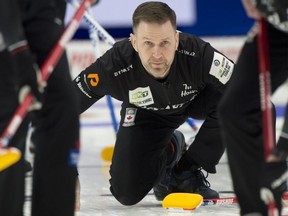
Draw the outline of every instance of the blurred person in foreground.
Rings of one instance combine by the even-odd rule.
[[[43,1],[35,0],[0,0],[0,37],[0,68],[0,90],[1,105],[0,114],[0,133],[4,130],[19,104],[19,96],[24,86],[29,86],[35,96],[42,105],[41,109],[32,111],[28,115],[23,121],[19,129],[9,144],[20,149],[22,153],[22,157],[20,161],[0,173],[0,211],[2,216],[24,216],[23,209],[25,194],[25,146],[28,124],[32,119],[35,130],[33,141],[35,145],[35,153],[33,169],[32,204],[31,216],[73,216],[75,207],[75,191],[77,172],[73,153],[78,151],[79,143],[79,108],[75,90],[72,85],[68,62],[65,52],[59,60],[47,82],[47,86],[41,86],[43,91],[39,92],[36,73],[40,73],[37,65],[41,66],[46,59],[51,50],[60,37],[64,29],[63,21],[66,5],[66,1],[47,0]]]
[[[266,160],[264,153],[264,146],[262,130],[262,114],[260,104],[259,71],[259,66],[257,44],[258,25],[256,24],[248,34],[247,40],[243,46],[228,87],[219,105],[221,123],[223,134],[223,138],[227,148],[227,152],[234,188],[240,207],[240,211],[241,215],[250,216],[266,216],[268,212],[267,204],[271,201],[275,201],[280,216],[282,207],[281,200],[282,193],[286,190],[287,173],[287,165],[286,160],[288,153],[288,140],[287,109],[285,116],[285,122],[283,127],[283,131],[276,146]],[[283,83],[287,80],[288,74],[288,1],[281,1],[277,0],[267,1],[261,1],[243,0],[243,4],[248,16],[254,19],[258,19],[262,16],[266,18],[267,24],[269,57],[270,59],[271,89],[272,93]],[[273,105],[274,121],[276,121],[275,108]],[[275,125],[270,126],[275,130]]]

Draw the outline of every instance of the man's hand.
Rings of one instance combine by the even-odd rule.
[[[288,1],[286,0],[271,0],[267,1],[257,0],[242,0],[242,3],[246,11],[247,16],[254,19],[258,19],[261,17],[265,17],[265,19],[275,27],[282,31],[287,32],[288,32]]]
[[[17,73],[17,81],[19,93],[19,98],[20,102],[22,101],[29,92],[31,90],[35,98],[35,102],[31,105],[33,109],[37,109],[41,108],[42,94],[44,90],[42,87],[41,89],[38,81],[40,77],[40,71],[37,65],[33,60],[32,55],[27,45],[26,46],[24,42],[24,45],[16,46],[12,46],[8,49],[10,52],[13,64]],[[16,47],[15,49],[11,48],[11,47]]]
[[[278,208],[279,212],[281,212],[282,206],[282,194],[286,191],[287,187],[286,184],[288,176],[287,166],[286,159],[285,161],[273,162],[266,162],[261,173],[260,188],[260,196],[264,203],[268,205],[270,202],[275,203],[277,208]]]

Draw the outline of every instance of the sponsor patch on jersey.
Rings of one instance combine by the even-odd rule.
[[[216,52],[214,52],[214,55],[211,67],[209,73],[218,79],[221,83],[226,84],[227,82],[230,78],[232,74],[234,66],[233,62],[231,61],[221,54]]]
[[[126,108],[126,111],[124,121],[122,125],[124,127],[129,127],[135,125],[135,120],[137,109],[138,108]]]
[[[99,77],[97,73],[90,73],[90,75],[89,73],[87,77],[89,80],[89,82],[91,86],[96,87],[98,85],[99,81]]]
[[[150,105],[155,103],[154,102],[153,97],[149,86],[147,87],[139,87],[133,90],[130,90],[129,93],[129,101],[130,103],[135,105],[136,106],[142,107]]]

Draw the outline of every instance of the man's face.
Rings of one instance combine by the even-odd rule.
[[[175,31],[170,21],[165,22],[167,23],[161,24],[141,22],[133,34],[131,34],[131,42],[134,48],[138,53],[142,63],[147,72],[157,79],[163,78],[167,76],[174,58],[175,54],[175,50],[177,49],[179,40],[179,33]]]

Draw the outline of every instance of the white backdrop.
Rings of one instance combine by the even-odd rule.
[[[106,28],[113,27],[120,27],[118,28],[127,27],[132,27],[132,15],[137,6],[143,2],[146,2],[143,0],[123,0],[119,1],[115,0],[100,0],[98,4],[92,7],[93,14],[95,18],[102,26]],[[195,23],[197,15],[196,12],[196,0],[182,0],[178,1],[174,0],[166,0],[162,2],[166,2],[177,14],[177,24],[182,26],[183,25],[191,25]],[[66,24],[70,20],[76,10],[72,6],[68,5],[66,14]],[[84,21],[80,25],[85,26],[86,25]]]

